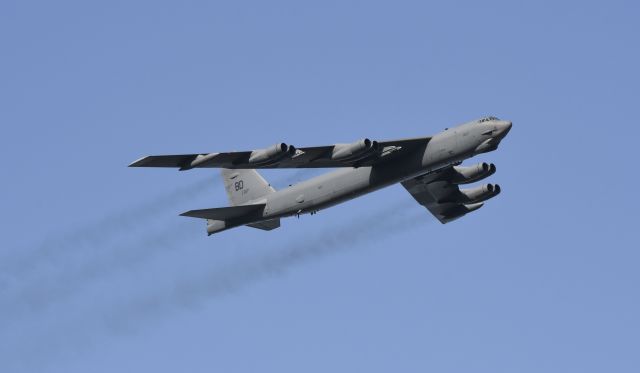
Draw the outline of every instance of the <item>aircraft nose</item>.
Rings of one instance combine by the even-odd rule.
[[[496,126],[497,131],[497,135],[502,138],[507,135],[507,134],[510,130],[512,126],[512,122],[510,121],[500,121]]]

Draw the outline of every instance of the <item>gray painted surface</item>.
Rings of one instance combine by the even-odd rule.
[[[467,167],[457,166],[464,160],[479,154],[495,150],[511,128],[511,122],[489,117],[459,125],[430,137],[378,142],[363,139],[351,144],[340,144],[329,146],[297,149],[283,143],[264,149],[247,152],[217,153],[144,157],[130,165],[134,167],[178,167],[182,170],[199,167],[221,167],[227,193],[233,207],[189,211],[182,215],[208,219],[207,233],[211,234],[241,225],[249,225],[255,228],[270,230],[280,226],[279,218],[315,212],[399,182],[442,223],[447,223],[481,207],[482,202],[500,193],[500,186],[489,184],[469,189],[459,189],[457,185],[477,181],[495,173],[495,166],[484,164]],[[257,172],[255,168],[301,168],[305,167],[342,167],[337,170],[278,191],[274,190]]]

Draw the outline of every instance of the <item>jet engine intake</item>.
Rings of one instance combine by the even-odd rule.
[[[444,189],[440,189],[431,193],[435,196],[437,196],[438,203],[463,203],[465,204],[483,202],[495,196],[500,193],[500,186],[496,184],[485,184],[473,188],[465,189],[459,189],[456,187]]]
[[[461,189],[460,192],[462,196],[463,202],[468,203],[475,203],[482,202],[494,197],[500,193],[501,189],[498,184],[485,184],[474,188],[466,189]]]
[[[286,157],[291,157],[296,154],[296,149],[293,145],[288,145],[285,143],[279,143],[265,149],[258,150],[252,151],[248,161],[251,164],[255,164],[259,165],[268,164],[274,163]]]
[[[379,146],[377,141],[372,141],[367,138],[348,144],[336,144],[333,149],[331,156],[331,160],[359,160],[364,158],[370,155],[378,150]]]
[[[493,163],[489,164],[485,162],[483,162],[476,165],[470,166],[454,166],[453,170],[455,174],[451,181],[452,183],[457,184],[466,184],[475,182],[483,179],[495,173],[496,171],[496,167]]]

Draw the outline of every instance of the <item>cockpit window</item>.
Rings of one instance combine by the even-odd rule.
[[[483,118],[478,121],[480,123],[482,123],[494,120],[499,120],[499,118],[492,116],[487,117]]]

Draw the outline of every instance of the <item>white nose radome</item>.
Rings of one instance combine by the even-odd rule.
[[[498,136],[502,138],[507,135],[507,134],[510,130],[512,126],[512,122],[510,121],[502,121],[496,124],[496,131]]]

